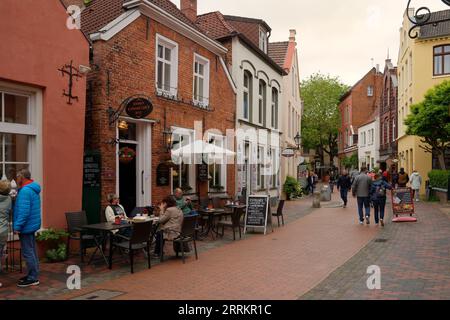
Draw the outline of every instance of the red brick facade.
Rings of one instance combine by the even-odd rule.
[[[107,194],[116,192],[116,146],[106,143],[116,139],[116,126],[109,126],[107,108],[112,107],[115,111],[124,99],[136,94],[144,94],[151,98],[155,110],[146,118],[156,121],[152,126],[151,154],[152,158],[152,202],[156,203],[172,192],[171,187],[156,187],[156,169],[159,164],[170,159],[170,153],[166,151],[163,134],[164,128],[173,126],[194,129],[194,121],[203,121],[203,130],[214,128],[220,130],[225,135],[227,129],[235,129],[235,94],[218,57],[203,47],[169,28],[149,18],[142,16],[136,20],[108,41],[98,41],[93,43],[93,57],[92,66],[94,70],[90,79],[92,102],[87,114],[87,135],[86,148],[90,150],[100,150],[102,157],[102,209],[107,205]],[[178,43],[178,101],[171,101],[157,96],[155,88],[155,63],[156,33]],[[210,112],[179,101],[191,101],[193,94],[193,74],[194,52],[210,60],[210,73],[209,98],[211,110]],[[227,165],[227,192],[232,196],[235,192],[235,172],[234,165]],[[206,196],[208,191],[208,183],[201,183],[199,187],[201,196]],[[165,111],[167,115],[167,123],[163,123]]]
[[[362,125],[367,122],[379,106],[383,82],[383,75],[374,68],[373,68],[356,84],[342,97],[339,105],[339,109],[341,116],[341,123],[339,143],[339,159],[342,160],[343,158],[352,156],[356,152],[357,154],[358,134],[358,128]],[[354,138],[350,139],[346,138],[347,135],[354,133]],[[369,87],[372,87],[372,94],[369,96]]]
[[[381,165],[382,169],[388,169],[388,167],[393,165],[392,160],[397,156],[397,148],[398,126],[397,122],[398,102],[398,91],[397,68],[392,65],[391,60],[386,60],[386,64],[384,72],[383,83],[380,106],[380,151]]]

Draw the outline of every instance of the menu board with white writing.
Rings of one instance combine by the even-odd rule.
[[[266,233],[269,205],[269,196],[249,196],[247,203],[247,209],[245,223],[245,230],[250,227],[251,228],[264,228]]]

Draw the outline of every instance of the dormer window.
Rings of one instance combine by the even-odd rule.
[[[268,51],[268,40],[267,33],[264,29],[260,28],[259,35],[259,47],[263,52],[267,53]]]

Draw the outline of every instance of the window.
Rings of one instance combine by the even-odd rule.
[[[247,120],[251,121],[251,117],[250,115],[252,103],[253,87],[253,79],[251,73],[245,70],[244,75],[244,85],[243,106],[243,118]]]
[[[189,190],[189,192],[195,192],[196,183],[195,182],[195,168],[193,156],[191,154],[183,156],[180,162],[175,165],[172,169],[172,186],[173,190],[180,188],[184,190]],[[194,141],[194,131],[186,129],[173,128],[173,150],[176,150],[180,148],[188,145]]]
[[[368,86],[367,91],[367,96],[372,97],[374,93],[373,88],[373,86]]]
[[[194,60],[194,76],[193,95],[193,101],[201,106],[208,106],[209,102],[209,60],[200,56],[196,54]]]
[[[266,126],[266,84],[263,80],[259,80],[259,100],[258,107],[259,105],[258,112],[258,119],[259,124]]]
[[[278,90],[274,88],[272,90],[272,105],[271,112],[272,116],[271,121],[272,128],[277,129],[278,129],[278,116],[279,112],[278,105],[279,104],[278,97]]]
[[[392,121],[392,130],[393,130],[392,134],[393,138],[393,142],[395,142],[396,138],[396,122],[394,118]]]
[[[292,137],[292,124],[290,120],[288,120],[288,137]],[[288,108],[288,118],[291,113],[291,104],[289,101]]]
[[[17,173],[20,169],[29,168],[35,177],[39,174],[32,169],[32,159],[35,158],[36,129],[33,125],[35,114],[31,108],[31,96],[5,91],[0,91],[0,124],[6,124],[1,126],[0,133],[0,180],[11,180],[15,179]]]
[[[450,75],[450,44],[448,45],[434,47],[434,76],[445,75]]]
[[[259,190],[265,189],[265,174],[264,170],[265,166],[265,155],[266,157],[265,149],[263,146],[259,146],[258,149],[257,156],[258,160],[257,169],[257,186]]]
[[[413,80],[413,68],[412,53],[409,54],[410,58],[409,62],[410,60],[409,67],[409,83],[411,84]]]
[[[174,42],[170,40],[159,35],[157,35],[157,54],[156,58],[157,62],[156,75],[156,85],[158,93],[173,96],[177,96],[178,74],[178,45]]]
[[[267,33],[261,28],[260,27],[259,36],[259,47],[263,52],[267,53],[268,46],[267,45],[268,40],[267,37]]]
[[[209,189],[217,189],[217,187],[222,187],[223,189],[219,191],[226,191],[226,167],[225,156],[219,158],[215,158],[209,166],[209,175],[211,178],[209,182]],[[209,135],[209,143],[221,148],[226,148],[225,143],[225,137],[217,135]]]
[[[270,184],[271,188],[277,188],[279,184],[279,167],[280,169],[279,161],[280,157],[279,153],[279,149],[273,148],[272,148],[270,152],[271,166],[271,182]]]

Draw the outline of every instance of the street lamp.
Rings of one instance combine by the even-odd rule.
[[[301,144],[301,138],[300,133],[296,133],[298,134],[294,137],[295,144],[297,145],[297,150],[300,150]]]
[[[419,37],[419,33],[420,27],[428,25],[432,25],[433,27],[437,27],[439,23],[450,21],[450,18],[444,18],[436,20],[431,20],[431,10],[427,7],[421,7],[411,14],[410,15],[411,3],[412,0],[408,0],[407,9],[407,16],[412,25],[409,31],[409,36],[411,39],[415,39]],[[450,0],[440,0],[449,7],[450,5]]]

